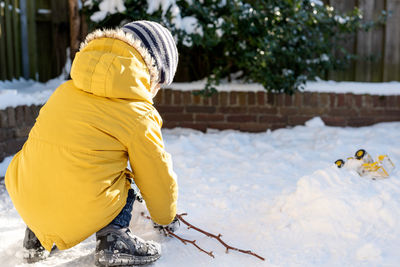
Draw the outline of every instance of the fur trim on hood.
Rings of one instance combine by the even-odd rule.
[[[158,89],[158,83],[160,79],[159,76],[159,72],[157,68],[154,60],[151,56],[147,49],[141,46],[141,40],[135,39],[133,35],[125,32],[121,29],[99,29],[87,35],[84,42],[82,42],[80,46],[80,50],[84,49],[90,41],[101,38],[111,38],[120,40],[128,44],[138,51],[140,55],[141,55],[149,70],[150,76],[150,86],[152,91],[153,97],[157,94]]]

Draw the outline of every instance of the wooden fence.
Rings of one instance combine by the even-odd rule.
[[[69,34],[68,13],[77,13],[68,9],[68,0],[0,0],[0,80],[21,77],[37,79],[41,81],[45,81],[60,74],[66,59],[66,48],[70,45]],[[331,73],[325,78],[339,80],[378,82],[395,80],[400,81],[400,0],[322,0],[342,13],[346,13],[357,7],[361,9],[366,20],[376,19],[383,9],[391,13],[386,24],[368,32],[360,32],[346,43],[347,50],[359,55],[360,59],[351,63],[348,70]],[[70,2],[75,3],[80,0],[70,0]],[[72,52],[76,50],[75,44]],[[70,33],[75,36],[75,32]]]
[[[325,0],[324,2],[332,6],[342,13],[346,13],[357,7],[363,12],[363,19],[368,20],[377,19],[383,10],[391,13],[385,25],[374,29],[368,32],[359,32],[355,37],[348,40],[346,47],[348,50],[360,56],[360,59],[352,63],[348,70],[340,72],[334,72],[329,75],[330,79],[338,80],[359,81],[376,82],[400,80],[400,0]]]
[[[0,80],[8,80],[21,77],[34,79],[41,81],[46,81],[60,74],[66,62],[66,50],[69,45],[68,6],[67,1],[53,0],[1,0],[0,5]]]

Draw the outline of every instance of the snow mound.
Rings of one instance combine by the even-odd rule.
[[[310,175],[304,176],[299,179],[293,192],[278,197],[274,205],[271,209],[271,217],[280,234],[282,239],[286,238],[295,244],[308,250],[312,250],[318,253],[328,253],[331,257],[329,261],[331,265],[335,265],[339,258],[349,261],[353,259],[374,262],[382,260],[383,254],[389,251],[394,251],[400,231],[398,226],[400,215],[400,203],[397,199],[400,192],[400,181],[395,177],[384,180],[376,181],[361,177],[357,174],[333,166],[316,171]],[[346,249],[349,245],[356,248],[353,252]]]
[[[308,127],[321,127],[325,126],[325,124],[321,118],[319,117],[315,117],[311,119],[304,123]]]

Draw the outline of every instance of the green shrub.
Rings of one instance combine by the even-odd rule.
[[[138,1],[129,0],[125,1],[126,11],[111,15],[94,25],[103,27],[119,25],[125,21],[141,19],[152,19],[167,25],[179,39],[178,46],[181,56],[178,73],[187,71],[188,66],[196,71],[191,76],[198,79],[208,76],[208,82],[203,93],[207,95],[215,91],[215,86],[224,78],[230,79],[232,74],[247,82],[256,82],[262,84],[267,91],[291,93],[302,88],[307,80],[313,80],[316,76],[325,77],[326,72],[333,69],[342,69],[355,57],[344,48],[345,40],[358,31],[369,29],[375,22],[363,23],[360,10],[356,9],[345,15],[339,14],[331,7],[315,1],[305,0],[249,0],[245,1],[235,0],[218,1],[210,0],[176,0],[182,18],[194,17],[198,23],[197,31],[187,33],[186,29],[178,28],[174,22],[173,9],[164,10],[160,8],[152,14],[147,14],[147,1]],[[89,10],[89,15],[96,11],[96,0]],[[192,62],[197,62],[195,67]]]

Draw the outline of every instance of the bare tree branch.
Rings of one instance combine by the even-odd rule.
[[[215,258],[212,251],[209,251],[209,252],[203,249],[199,246],[196,244],[196,240],[191,240],[185,239],[175,234],[171,231],[167,229],[164,228],[163,230],[165,235],[168,236],[172,236],[176,238],[182,242],[183,244],[187,245],[188,242],[197,248],[201,251],[205,253],[210,256],[210,257]],[[145,215],[144,212],[141,212],[141,215],[147,219],[151,220],[151,217]]]
[[[177,214],[176,217],[183,223],[188,226],[188,229],[193,229],[207,236],[215,239],[221,243],[226,249],[226,253],[228,253],[230,249],[231,250],[237,251],[243,253],[255,256],[261,260],[265,261],[265,258],[262,257],[255,253],[250,250],[245,250],[236,248],[231,246],[227,244],[221,239],[222,235],[221,234],[215,235],[206,231],[203,230],[191,224],[181,217],[186,215],[188,214],[184,213],[182,214]],[[205,253],[214,258],[213,252],[212,251],[208,252],[203,249],[196,244],[196,240],[191,240],[185,239],[175,234],[171,231],[165,228],[164,230],[164,234],[168,236],[172,236],[176,238],[186,245],[188,243],[190,243],[201,251]],[[150,220],[151,220],[151,217],[147,216],[142,211],[141,215],[146,218]]]
[[[215,239],[219,241],[226,249],[226,253],[228,253],[229,250],[239,251],[239,252],[255,256],[261,260],[265,261],[265,258],[262,257],[258,255],[250,250],[245,250],[236,248],[231,246],[227,244],[221,239],[222,235],[221,234],[215,235],[213,234],[196,227],[189,223],[184,219],[181,217],[187,215],[186,213],[182,213],[184,214],[176,215],[179,220],[183,223],[187,225],[189,229],[193,229],[207,236]]]

